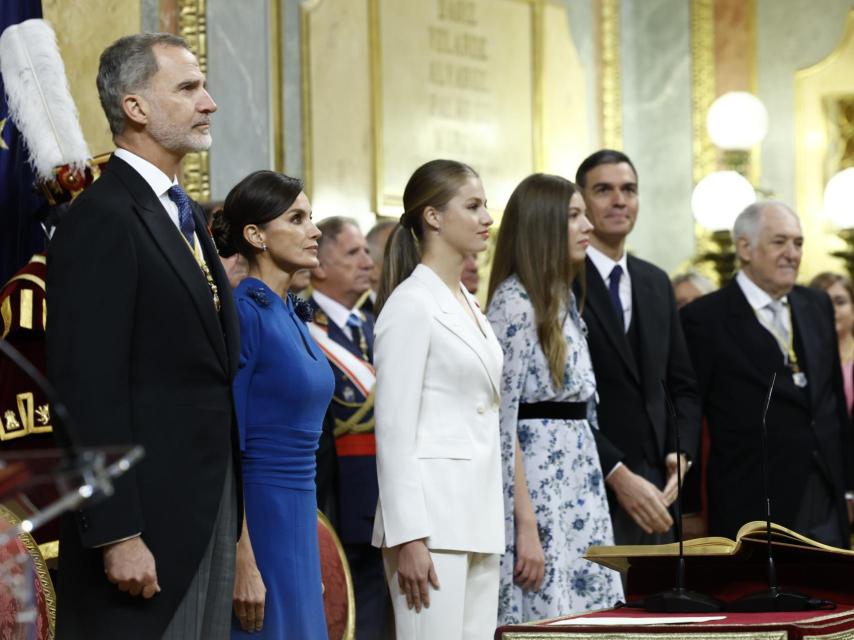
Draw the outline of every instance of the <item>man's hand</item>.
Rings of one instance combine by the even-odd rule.
[[[106,576],[109,581],[117,585],[120,590],[134,596],[141,595],[147,599],[152,597],[161,590],[157,580],[155,560],[152,554],[140,536],[106,546],[103,550],[103,559]]]
[[[666,455],[665,461],[667,470],[667,481],[662,492],[668,506],[674,503],[677,497],[677,454],[673,452]],[[690,467],[690,465],[685,454],[679,454],[681,457],[681,473],[680,484],[684,481],[684,477]]]
[[[406,597],[409,609],[415,608],[416,612],[420,612],[422,607],[429,607],[429,586],[439,590],[439,581],[428,548],[423,540],[419,539],[399,545],[398,578],[399,585]]]
[[[545,561],[544,552],[540,541],[536,523],[522,524],[517,522],[516,531],[516,563],[514,569],[514,581],[525,591],[539,591],[544,575],[544,567]]]
[[[621,506],[629,514],[642,530],[648,534],[656,533],[666,533],[673,525],[673,521],[667,509],[668,505],[661,491],[646,479],[630,471],[627,466],[621,465],[606,479],[606,484],[614,491]]]

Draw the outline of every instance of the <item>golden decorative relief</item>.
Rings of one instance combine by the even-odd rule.
[[[48,638],[53,639],[55,632],[56,606],[56,592],[49,571],[40,547],[29,533],[22,532],[18,535],[18,539],[24,546],[31,558],[36,578],[40,584],[44,598],[45,608],[48,618]],[[21,519],[6,507],[0,504],[0,519],[14,526],[20,525]]]
[[[16,405],[17,411],[10,409],[4,411],[2,420],[0,420],[0,441],[11,440],[30,434],[52,433],[52,427],[50,423],[50,412],[47,404],[35,406],[33,392],[23,392],[16,395]]]
[[[20,325],[22,329],[33,329],[33,289],[20,289]]]
[[[206,2],[206,0],[178,0],[178,34],[187,41],[197,59],[202,72],[206,74],[207,66]],[[183,160],[181,182],[188,195],[195,200],[205,202],[209,200],[211,196],[208,151],[201,151],[188,154]]]
[[[37,423],[41,426],[48,426],[49,428],[50,416],[49,405],[45,404],[37,407],[35,411],[36,419]]]
[[[26,433],[18,419],[14,411],[8,410],[4,412],[4,423],[3,427],[5,438],[2,439],[11,439],[17,437]]]
[[[836,172],[847,168],[854,167],[854,95],[825,95],[822,100],[822,105],[828,130],[827,135],[828,145],[825,162],[825,181],[829,180]]]
[[[795,148],[796,210],[800,215],[804,235],[809,241],[805,244],[800,276],[806,279],[822,271],[841,269],[840,261],[832,256],[835,251],[846,250],[846,246],[824,213],[824,189],[829,178],[850,163],[853,148],[852,133],[854,93],[854,76],[850,73],[854,62],[854,9],[849,12],[841,40],[823,60],[795,73],[794,107],[795,111]]]
[[[601,113],[602,147],[622,150],[622,107],[620,45],[620,13],[619,0],[601,0],[600,8],[601,50]]]
[[[706,117],[708,110],[715,98],[714,0],[692,0],[691,13],[692,90],[693,165],[693,178],[695,183],[699,182],[703,177],[716,170],[716,150],[709,137],[706,127]]]
[[[5,142],[2,137],[5,126],[9,118],[3,118],[0,122],[0,150],[8,150],[9,148]]]
[[[2,336],[0,334],[0,339],[4,339],[11,330],[13,318],[12,316],[11,301],[9,297],[6,297],[0,304],[0,318],[2,318],[3,326]]]
[[[312,127],[312,114],[310,94],[311,86],[310,72],[311,68],[311,45],[310,40],[311,28],[309,15],[311,10],[306,4],[302,2],[300,16],[300,44],[301,86],[303,174],[304,191],[312,201],[314,200],[313,187],[313,161],[312,150],[313,146]]]

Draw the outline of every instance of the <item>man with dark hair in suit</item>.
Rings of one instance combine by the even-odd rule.
[[[196,59],[182,39],[168,34],[140,34],[120,38],[102,53],[97,81],[100,98],[117,148],[100,178],[77,199],[53,238],[48,258],[47,296],[52,318],[47,330],[48,373],[75,421],[79,441],[83,446],[143,445],[146,458],[115,482],[113,495],[67,516],[62,523],[57,628],[59,638],[111,638],[226,639],[230,631],[235,546],[240,518],[240,483],[234,455],[236,431],[230,385],[238,362],[239,341],[237,320],[228,282],[199,208],[176,182],[183,155],[210,147],[210,116],[216,109]]]
[[[599,396],[597,442],[601,465],[605,474],[616,544],[646,544],[670,541],[673,521],[668,509],[676,497],[677,456],[674,430],[680,429],[683,476],[697,448],[700,426],[696,403],[695,383],[668,275],[654,265],[626,254],[625,242],[637,219],[639,205],[637,173],[630,159],[618,150],[600,150],[583,161],[575,176],[587,206],[589,218],[594,227],[585,265],[586,298],[583,315],[589,331],[588,337]],[[665,382],[676,406],[677,420],[669,419],[661,382]]]
[[[356,602],[356,637],[368,640],[382,640],[387,637],[386,623],[390,607],[380,550],[370,544],[378,496],[373,407],[375,375],[373,365],[374,316],[359,305],[371,287],[373,263],[367,242],[355,220],[341,216],[323,219],[318,226],[322,233],[318,249],[319,266],[312,270],[312,295],[308,302],[314,307],[314,321],[309,325],[311,333],[326,354],[335,374],[336,386],[324,423],[324,429],[318,453],[318,500],[321,507],[332,514],[347,555],[353,577]]]
[[[708,466],[709,534],[734,538],[739,528],[748,521],[765,519],[765,497],[763,491],[761,417],[772,374],[777,376],[767,416],[768,485],[774,521],[824,543],[845,548],[849,547],[849,526],[844,494],[854,486],[847,470],[854,456],[842,382],[832,303],[824,292],[795,285],[802,254],[803,236],[797,215],[782,202],[766,201],[748,206],[737,218],[732,233],[741,268],[733,282],[681,309],[686,339],[696,371],[702,410],[708,421],[711,442]]]

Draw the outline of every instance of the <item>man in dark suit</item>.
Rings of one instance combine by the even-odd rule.
[[[100,178],[76,200],[51,243],[48,260],[47,297],[52,316],[47,331],[48,372],[77,426],[76,436],[84,446],[143,445],[146,455],[140,464],[116,481],[113,495],[66,517],[62,526],[58,597],[57,637],[65,638],[228,638],[230,626],[235,544],[240,519],[239,475],[234,458],[236,431],[230,385],[238,359],[238,325],[228,282],[205,225],[203,214],[175,181],[184,154],[210,147],[210,115],[216,109],[196,60],[182,39],[166,34],[142,34],[121,38],[102,53],[97,85],[117,148]]]
[[[356,637],[368,640],[383,640],[388,634],[386,624],[390,607],[380,550],[370,545],[378,494],[373,408],[375,375],[372,363],[374,316],[358,305],[370,289],[373,263],[367,242],[354,219],[333,216],[317,224],[322,233],[318,250],[319,266],[312,270],[312,295],[308,302],[314,307],[314,321],[309,325],[311,333],[326,354],[335,375],[335,391],[324,421],[324,432],[318,454],[318,494],[321,507],[332,512],[351,567],[356,600]]]
[[[586,261],[586,298],[583,315],[589,331],[588,340],[597,383],[599,429],[594,432],[607,487],[616,544],[650,544],[672,540],[672,518],[667,508],[676,498],[677,462],[674,430],[680,429],[683,476],[697,448],[700,424],[696,404],[695,383],[668,275],[656,266],[625,253],[626,236],[632,231],[638,214],[638,182],[635,168],[627,156],[619,151],[601,150],[584,159],[575,176],[587,206],[589,218],[594,227]],[[678,413],[674,422],[667,414],[662,381],[667,385]]]
[[[850,427],[845,406],[832,306],[826,293],[795,285],[802,254],[803,237],[798,217],[783,203],[768,201],[749,206],[735,221],[733,236],[741,268],[733,283],[688,305],[681,310],[685,335],[697,375],[702,410],[708,420],[711,443],[708,466],[709,534],[733,537],[744,523],[765,518],[765,502],[763,493],[761,417],[772,374],[777,375],[767,417],[769,490],[772,501],[772,520],[810,537],[838,547],[849,547],[848,520],[844,494],[853,484],[845,469],[854,457],[850,441]]]

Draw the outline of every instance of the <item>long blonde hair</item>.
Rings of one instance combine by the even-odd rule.
[[[425,240],[423,213],[426,207],[431,206],[438,210],[443,209],[468,179],[480,177],[471,167],[461,162],[451,160],[437,159],[420,166],[412,175],[407,183],[403,196],[404,212],[400,218],[400,222],[392,232],[386,245],[382,272],[375,307],[378,314],[394,289],[409,276],[421,260],[422,245]]]
[[[553,385],[557,390],[563,386],[566,364],[567,345],[563,333],[563,324],[570,307],[570,294],[574,276],[583,273],[583,262],[579,265],[571,265],[568,238],[569,210],[570,199],[578,191],[573,183],[559,176],[538,173],[527,177],[516,187],[509,200],[501,221],[489,281],[487,299],[490,303],[498,286],[512,274],[518,277],[534,308],[537,336],[548,363]]]

